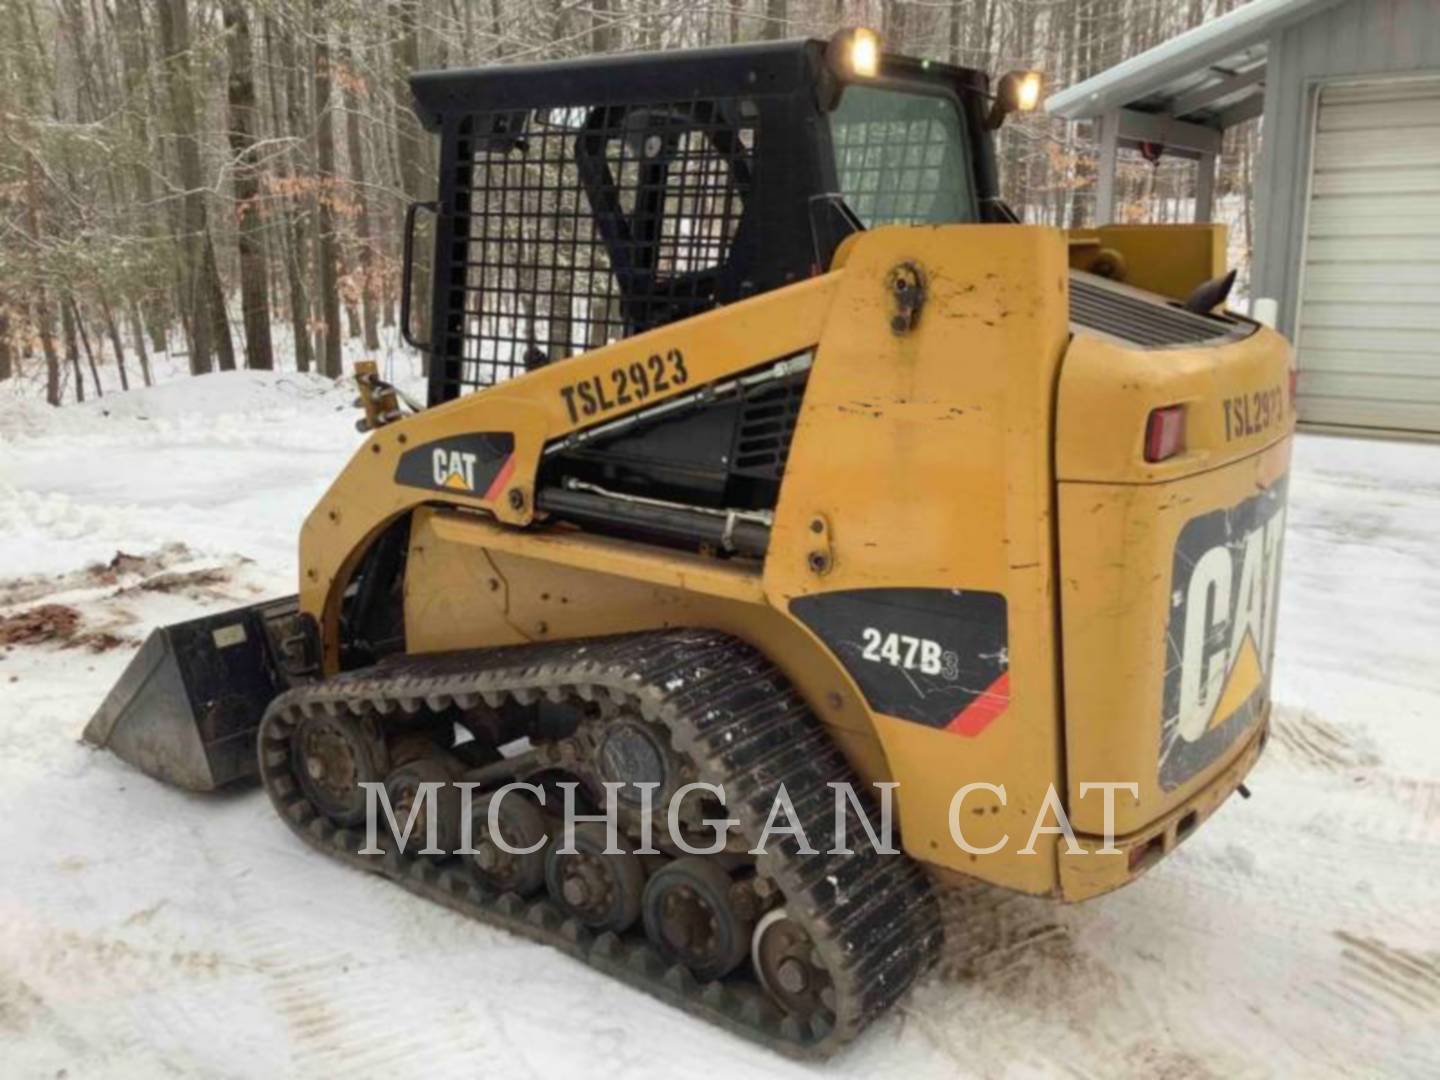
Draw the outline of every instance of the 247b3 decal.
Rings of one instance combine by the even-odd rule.
[[[892,631],[887,632],[874,627],[864,627],[862,631],[863,647],[861,653],[862,659],[932,676],[939,676],[953,680],[959,677],[959,658],[955,651],[944,649],[937,641]]]
[[[821,639],[853,678],[871,708],[886,715],[966,737],[977,737],[1009,710],[1010,700],[1007,607],[1004,595],[981,591],[928,588],[876,588],[839,591],[795,598],[789,610]]]

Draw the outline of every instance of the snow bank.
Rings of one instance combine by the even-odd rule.
[[[155,416],[169,412],[174,419],[207,408],[219,413],[274,407],[279,402],[264,388],[273,378],[275,391],[283,398],[287,378],[296,394],[303,396],[320,384],[331,384],[332,380],[296,370],[289,324],[272,326],[276,366],[273,372],[218,372],[199,378],[206,391],[186,390],[176,399],[167,392],[171,384],[191,384],[188,357],[182,352],[158,352],[149,357],[154,388],[144,388],[137,357],[131,351],[126,362],[131,390],[122,391],[120,375],[106,343],[100,343],[96,373],[82,362],[85,403],[77,405],[71,366],[61,363],[61,414],[94,411],[121,416]],[[50,429],[58,422],[55,410],[45,404],[45,374],[39,357],[22,359],[15,377],[0,383],[0,438]],[[426,398],[421,357],[400,342],[394,328],[380,331],[381,349],[373,352],[365,349],[360,339],[346,338],[342,348],[342,382],[346,387],[355,362],[363,358],[377,361],[382,376],[418,400]],[[95,394],[95,373],[103,394]],[[233,392],[241,395],[226,402],[225,394]]]
[[[189,377],[57,409],[20,398],[0,412],[0,567],[22,568],[29,573],[58,573],[111,558],[117,550],[143,552],[174,539],[183,538],[197,553],[266,561],[277,575],[292,567],[300,522],[361,439],[354,429],[353,386],[311,374],[237,371]]]

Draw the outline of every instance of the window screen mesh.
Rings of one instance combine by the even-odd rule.
[[[459,139],[453,205],[452,286],[446,295],[448,338],[442,348],[451,394],[493,384],[516,374],[710,308],[722,299],[725,267],[752,187],[757,120],[748,103],[703,100],[678,104],[579,106],[472,115],[463,122]]]
[[[867,227],[895,224],[930,224],[976,220],[977,212],[969,177],[968,156],[960,114],[948,98],[858,86],[847,87],[837,108],[829,118],[840,190],[849,206]]]

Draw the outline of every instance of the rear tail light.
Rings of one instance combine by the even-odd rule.
[[[1153,410],[1148,417],[1145,439],[1144,460],[1152,463],[1164,461],[1184,451],[1184,406],[1176,405]]]
[[[1292,415],[1296,412],[1296,407],[1297,387],[1298,381],[1298,368],[1290,367],[1288,374],[1288,389],[1289,393],[1288,400],[1289,408]]]

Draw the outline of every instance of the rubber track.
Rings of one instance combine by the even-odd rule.
[[[833,843],[834,780],[858,783],[844,758],[788,682],[755,649],[712,630],[669,630],[596,639],[401,658],[289,691],[270,704],[259,733],[262,781],[280,816],[309,844],[352,865],[385,875],[412,891],[493,925],[553,946],[608,974],[731,1031],[793,1056],[823,1058],[887,1010],[938,957],[942,934],[937,903],[923,870],[905,855],[879,855],[853,819],[847,831],[851,855],[824,854]],[[780,886],[789,915],[804,925],[836,983],[835,1022],[789,1018],[768,999],[746,967],[723,980],[702,985],[683,967],[667,965],[639,931],[595,934],[561,912],[543,893],[531,899],[493,893],[476,882],[458,859],[443,863],[391,853],[363,856],[364,830],[338,828],[308,803],[291,770],[290,735],[301,718],[318,710],[376,717],[485,702],[532,701],[541,693],[553,700],[592,701],[604,694],[670,730],[675,748],[692,759],[702,780],[723,786],[729,813],[752,846],[762,830],[777,789],[783,783],[818,854],[798,855],[795,837],[775,837],[756,867]]]

